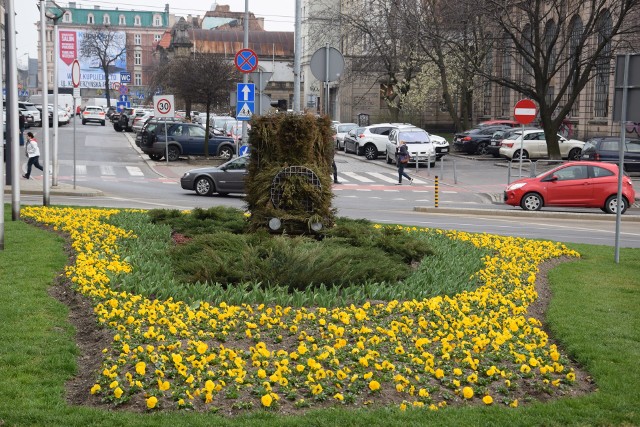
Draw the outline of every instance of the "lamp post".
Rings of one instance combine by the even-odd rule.
[[[57,26],[59,19],[65,14],[65,9],[61,8],[54,0],[47,0],[45,10],[46,17],[52,20],[53,24],[53,99],[53,112],[52,116],[53,122],[52,177],[52,186],[58,186],[58,108],[58,63],[57,59],[58,55],[58,41]],[[45,106],[43,104],[43,111]]]
[[[45,4],[45,0],[40,0],[38,7],[40,11],[40,35],[42,86],[42,113],[43,149],[43,158],[44,162],[43,169],[43,205],[47,207],[50,203],[50,194],[49,159],[50,155],[49,144],[48,101],[48,77],[46,39],[46,25]]]

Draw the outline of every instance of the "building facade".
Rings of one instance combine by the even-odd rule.
[[[46,28],[46,51],[48,67],[48,87],[53,89],[53,65],[58,66],[58,85],[60,93],[72,93],[69,71],[74,58],[78,58],[81,64],[81,98],[107,97],[104,86],[105,76],[95,58],[82,58],[80,51],[83,40],[100,31],[112,37],[110,53],[116,54],[124,48],[125,54],[109,68],[109,79],[110,85],[109,96],[113,99],[120,95],[118,88],[121,83],[128,85],[131,102],[141,102],[146,94],[146,85],[151,73],[151,65],[155,48],[165,32],[172,26],[175,19],[170,13],[168,4],[161,10],[151,11],[112,9],[104,9],[99,6],[84,9],[75,2],[69,2],[67,6],[61,5],[65,12],[57,23],[57,31],[55,35],[53,22],[48,18]],[[122,82],[120,78],[122,72],[128,72],[131,78],[130,83]],[[54,53],[53,48],[54,37],[58,38],[58,52]],[[39,75],[41,75],[42,58],[39,58]],[[39,57],[41,51],[39,38],[38,43]]]

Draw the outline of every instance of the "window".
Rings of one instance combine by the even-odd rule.
[[[71,12],[68,11],[64,13],[63,17],[62,22],[67,23],[73,22],[72,21],[72,17]]]
[[[119,25],[126,25],[126,17],[124,15],[120,15],[119,18]]]
[[[154,15],[153,22],[153,26],[159,27],[157,26],[162,26],[162,17],[159,15]]]
[[[611,43],[612,21],[610,13],[606,12],[598,18],[597,29],[597,46],[603,46],[601,54],[596,60],[595,71],[595,92],[594,113],[595,117],[607,117],[609,104],[609,88],[611,52]]]
[[[640,153],[640,142],[638,141],[627,141],[626,148],[627,151],[633,153]]]
[[[613,172],[607,169],[601,167],[595,166],[594,166],[592,170],[593,172],[593,177],[596,178],[602,177],[613,176],[614,174]]]
[[[94,16],[93,14],[88,14],[87,20],[87,24],[93,24],[95,23]]]
[[[139,15],[136,15],[134,18],[134,26],[140,26],[141,24],[141,19]]]
[[[570,75],[574,76],[578,73],[574,65],[575,56],[579,47],[581,44],[583,29],[583,24],[581,18],[576,15],[572,20],[572,22],[570,26],[571,30],[569,44],[569,50],[568,54],[569,58],[568,65]],[[574,117],[578,116],[580,105],[578,96],[572,106],[569,114]],[[573,77],[569,82],[567,90],[567,95],[570,96],[573,91],[574,84]]]
[[[203,129],[198,126],[190,126],[188,127],[189,135],[192,137],[200,137],[204,138],[205,134],[205,133],[204,129]]]
[[[488,79],[484,82],[483,95],[483,114],[487,116],[491,116],[492,114],[491,108],[492,92],[492,82]],[[486,57],[485,62],[485,70],[488,76],[493,73],[493,51],[489,50]]]
[[[502,65],[501,70],[502,77],[507,80],[511,78],[511,57],[509,51],[511,45],[510,40],[508,35],[505,35],[503,41]],[[506,117],[511,116],[513,108],[510,98],[510,89],[504,85],[501,90],[502,91],[501,108],[501,116]]]
[[[110,16],[108,14],[104,14],[103,17],[103,24],[106,25],[110,25]]]
[[[51,30],[47,30],[46,33],[46,38],[48,42],[50,42],[52,41],[53,33]]]
[[[545,27],[543,44],[544,42],[545,55],[548,55],[549,73],[553,73],[556,65],[557,56],[555,47],[556,43],[555,38],[557,37],[558,33],[557,27],[554,21],[550,19],[547,23]]]
[[[135,52],[134,55],[134,65],[141,65],[141,52]]]
[[[557,176],[559,181],[562,181],[578,179],[586,179],[588,176],[588,171],[587,166],[571,166],[556,171],[553,175]]]
[[[162,34],[154,34],[154,42],[159,42],[161,40],[162,36]]]
[[[139,86],[143,85],[142,84],[142,77],[141,73],[134,73],[134,85]]]
[[[141,34],[134,34],[134,45],[141,45]]]
[[[601,150],[604,151],[618,151],[619,149],[619,141],[615,140],[609,140],[607,141],[603,141],[601,146]]]

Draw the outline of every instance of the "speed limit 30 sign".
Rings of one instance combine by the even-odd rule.
[[[153,99],[155,114],[155,118],[162,117],[168,117],[172,118],[175,116],[174,103],[174,95],[156,95]]]

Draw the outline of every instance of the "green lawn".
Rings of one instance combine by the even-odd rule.
[[[0,425],[76,426],[97,425],[162,425],[187,426],[200,425],[263,426],[446,425],[640,425],[639,400],[640,371],[635,363],[640,357],[640,249],[621,249],[620,264],[613,263],[613,247],[569,245],[582,254],[582,259],[563,264],[551,271],[549,276],[553,296],[546,320],[554,338],[590,373],[597,387],[596,393],[576,398],[564,398],[553,402],[526,404],[514,409],[499,406],[451,408],[439,411],[384,409],[360,410],[337,409],[313,411],[304,415],[278,416],[260,410],[253,414],[230,419],[210,414],[193,414],[186,412],[144,414],[69,406],[64,400],[64,382],[75,374],[78,354],[73,339],[74,332],[67,319],[68,309],[49,295],[49,289],[66,262],[63,239],[37,227],[10,220],[10,209],[5,209],[5,250],[0,252],[0,311],[3,323],[0,332]]]

